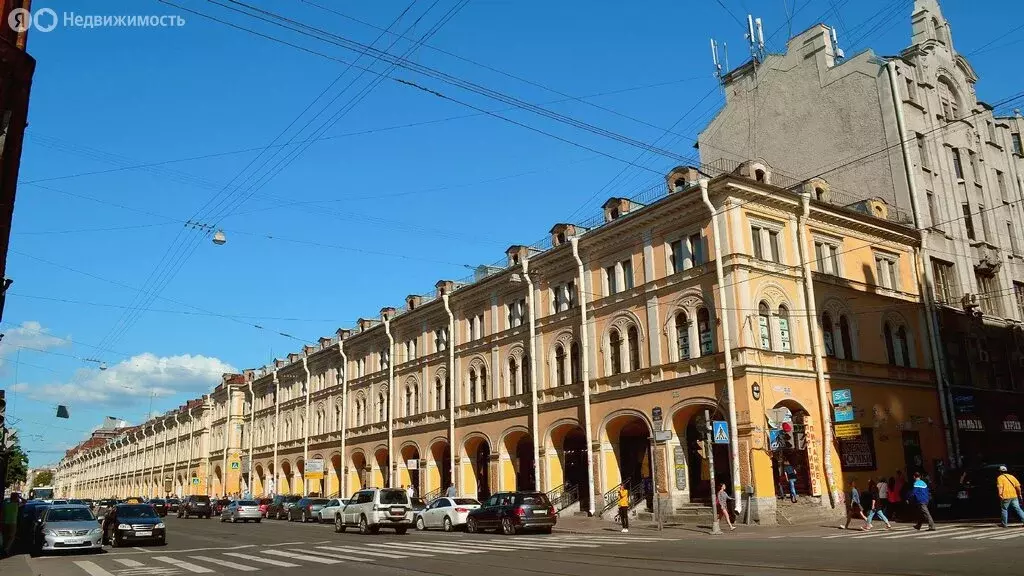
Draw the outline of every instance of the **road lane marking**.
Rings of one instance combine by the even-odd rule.
[[[1013,533],[1009,534],[1001,535],[990,538],[992,540],[1003,540],[1015,538],[1022,536],[1024,536],[1024,530],[1018,530]]]
[[[190,556],[190,558],[234,569],[241,571],[259,571],[260,568],[250,566],[234,562],[206,556]]]
[[[561,548],[570,547],[593,548],[597,548],[607,543],[595,544],[590,544],[579,542],[553,542],[541,541],[528,537],[514,537],[507,540],[518,545],[540,548]]]
[[[340,560],[329,558],[281,550],[264,550],[263,553],[271,555],[280,556],[293,559],[307,561],[322,564],[337,564],[343,562]]]
[[[128,567],[141,567],[145,565],[137,561],[129,559],[114,559],[114,561]]]
[[[401,543],[403,553],[410,550],[416,552],[425,552],[429,553],[434,552],[446,554],[460,554],[481,553],[485,551],[480,548],[473,550],[465,550],[438,545],[424,545],[408,543]],[[394,545],[378,544],[366,544],[376,548],[391,548],[395,547]]]
[[[977,530],[971,530],[968,534],[955,536],[952,538],[953,540],[970,539],[978,539],[985,538],[993,534],[993,530],[997,527],[990,527],[986,528],[982,528]]]
[[[91,576],[113,576],[112,574],[91,561],[75,561],[74,564],[81,568]]]
[[[143,552],[151,552],[151,551],[141,547],[131,547],[135,550],[137,550]]]
[[[229,552],[224,555],[236,557],[252,561],[271,565],[281,567],[297,567],[301,565],[298,564],[270,559],[247,554],[233,552]]]
[[[213,573],[213,570],[181,560],[165,556],[154,556],[153,559],[194,573]]]
[[[970,527],[965,527],[951,526],[932,534],[921,535],[918,539],[931,539],[947,537],[951,534],[959,535],[966,534],[965,530],[970,530]]]
[[[388,553],[347,547],[333,546],[316,546],[317,549],[360,555],[383,558],[406,558],[412,556],[432,556],[429,554],[410,554],[404,550],[400,553]],[[362,561],[370,561],[372,558],[351,558],[351,560]]]

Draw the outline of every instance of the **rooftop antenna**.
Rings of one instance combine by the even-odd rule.
[[[831,30],[831,34],[834,52],[835,58],[840,59],[844,58],[845,56],[844,52],[839,46],[836,29],[834,26]]]
[[[721,83],[722,73],[722,65],[719,58],[718,53],[718,46],[715,40],[712,38],[710,42],[714,68],[714,75]]]
[[[757,35],[757,41],[758,51],[763,60],[765,53],[765,47],[762,24],[762,20],[759,18],[755,18],[755,23]]]

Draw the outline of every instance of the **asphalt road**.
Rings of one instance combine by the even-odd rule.
[[[784,574],[895,575],[962,575],[1020,573],[1019,552],[1024,539],[1024,527],[1002,529],[980,524],[941,526],[937,532],[918,532],[903,524],[892,531],[841,531],[834,527],[768,528],[739,527],[737,531],[714,537],[695,530],[635,531],[626,535],[610,530],[591,533],[507,536],[412,531],[402,537],[382,530],[379,535],[335,534],[331,526],[265,520],[259,524],[225,524],[215,520],[167,518],[168,546],[109,549],[97,554],[63,554],[30,559],[29,564],[36,576],[192,576],[196,574],[238,576],[260,572],[266,575],[336,576],[341,570],[347,575],[469,576],[556,575],[583,576],[643,576],[666,575],[771,576]]]

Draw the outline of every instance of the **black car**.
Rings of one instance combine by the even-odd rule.
[[[291,507],[301,499],[301,496],[295,495],[277,495],[267,507],[266,518],[282,520],[288,518],[288,512]]]
[[[119,504],[113,508],[100,520],[105,541],[109,542],[112,547],[118,547],[138,542],[154,542],[160,545],[166,544],[166,531],[164,523],[150,504]]]
[[[193,516],[209,519],[212,514],[212,505],[209,497],[204,495],[197,496],[189,496],[184,499],[179,506],[177,514],[177,518],[187,518]]]
[[[170,498],[166,500],[168,512],[177,513],[181,502],[181,500],[177,498]]]
[[[31,551],[35,543],[37,543],[41,537],[39,530],[40,525],[38,521],[42,518],[43,514],[51,505],[41,500],[30,500],[19,508],[19,514],[16,531],[15,545],[17,549],[24,551]]]
[[[97,517],[101,517],[105,516],[108,511],[117,504],[117,501],[113,499],[101,499],[95,503],[94,509],[94,513]]]
[[[218,500],[213,503],[213,514],[218,516],[222,513],[224,508],[229,504],[230,504],[231,500],[226,498],[223,498]]]
[[[480,508],[469,511],[467,519],[467,531],[471,533],[481,532],[490,529],[495,529],[507,535],[512,535],[525,530],[535,530],[545,533],[550,533],[557,520],[556,512],[545,494],[540,492],[502,492],[493,495],[481,504]]]
[[[970,468],[962,472],[957,482],[951,486],[937,489],[934,498],[935,516],[946,519],[967,519],[996,518],[1000,516],[1000,500],[997,492],[996,481],[1000,473],[999,466],[1007,466],[1009,473],[1019,478],[1024,478],[1024,466],[993,464]]]
[[[167,501],[163,499],[158,498],[150,499],[148,503],[152,506],[159,516],[164,517],[167,515],[168,511]]]

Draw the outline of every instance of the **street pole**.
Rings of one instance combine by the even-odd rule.
[[[705,447],[707,454],[709,469],[709,477],[712,505],[712,513],[713,517],[712,522],[711,534],[716,535],[722,534],[716,502],[716,485],[714,459],[713,451],[712,424],[709,410],[705,409],[704,414],[705,438]]]

